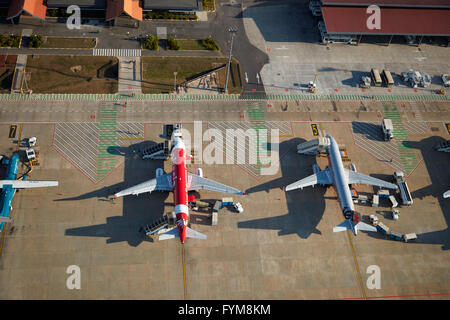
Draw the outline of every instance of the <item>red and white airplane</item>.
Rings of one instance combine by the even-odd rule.
[[[204,189],[218,192],[243,195],[244,193],[236,189],[203,177],[202,170],[198,167],[195,174],[186,171],[186,160],[192,160],[192,156],[186,154],[185,144],[183,142],[180,129],[173,131],[172,138],[172,148],[171,152],[172,164],[172,173],[164,174],[163,170],[159,168],[156,171],[156,178],[144,182],[116,193],[114,198],[130,195],[138,195],[142,193],[157,191],[174,191],[174,197],[175,211],[177,223],[177,228],[174,228],[159,236],[159,240],[163,240],[180,237],[181,243],[185,242],[186,237],[190,238],[205,239],[207,236],[188,227],[189,218],[188,203],[196,199],[188,195],[188,191],[191,191]]]

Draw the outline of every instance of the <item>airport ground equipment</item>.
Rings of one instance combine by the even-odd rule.
[[[394,208],[391,212],[391,218],[394,220],[398,220],[399,216],[399,211],[395,209]]]
[[[217,212],[218,213],[222,207],[222,201],[218,200],[217,200],[214,205],[213,208],[213,212]]]
[[[405,179],[404,174],[402,171],[397,171],[394,173],[394,177],[398,186],[400,191],[400,195],[402,200],[402,204],[404,205],[411,206],[413,203],[412,197],[409,190],[407,183]]]
[[[390,228],[388,227],[380,221],[380,222],[377,223],[376,227],[379,232],[385,235],[388,235]]]
[[[242,213],[244,211],[242,206],[241,203],[237,202],[239,203],[234,204],[234,206],[233,206],[235,210],[239,213]]]
[[[410,241],[415,240],[417,239],[417,235],[414,233],[410,233],[408,234],[404,234],[402,238],[404,242],[406,242]]]
[[[28,161],[31,161],[35,159],[36,158],[36,154],[34,150],[30,148],[25,151],[26,155]]]
[[[372,214],[372,215],[369,216],[370,221],[372,224],[372,225],[376,227],[378,225],[379,221],[379,220],[377,216]]]
[[[148,236],[167,232],[167,230],[176,226],[176,217],[175,212],[169,212],[168,214],[158,219],[152,223],[148,225],[146,225],[143,229],[146,235]]]
[[[145,159],[161,160],[165,160],[169,157],[170,153],[170,142],[171,141],[167,140],[166,141],[154,145],[141,151],[142,158]]]
[[[35,146],[37,141],[36,137],[32,137],[27,139],[27,144],[29,148],[30,146],[30,148]]]
[[[374,196],[373,194],[372,203],[372,207],[378,207],[379,205],[379,195],[375,194]]]
[[[382,125],[381,123],[384,139],[385,141],[389,141],[389,140],[393,139],[394,136],[393,131],[394,133],[394,128],[391,119],[384,118],[382,121]]]
[[[384,189],[380,189],[377,194],[378,194],[379,198],[389,198],[389,190]]]
[[[398,206],[398,203],[394,195],[390,195],[389,198],[390,202],[391,200],[392,208],[394,208]]]
[[[450,74],[443,74],[442,76],[442,80],[445,87],[449,87],[450,85]]]
[[[386,69],[385,68],[382,72],[382,77],[387,87],[392,87],[394,85],[394,81],[392,75],[390,71]]]
[[[372,82],[374,86],[378,86],[378,87],[382,85],[382,79],[378,69],[374,68],[372,68],[371,71],[371,76]]]
[[[329,138],[325,137],[319,137],[316,139],[314,139],[297,145],[297,153],[301,154],[310,155],[316,155],[322,151],[326,150],[330,145],[330,141]]]
[[[312,81],[311,80],[308,84],[308,92],[312,93],[316,93],[316,83],[315,83]]]
[[[443,142],[442,142],[435,147],[436,151],[445,152],[450,152],[450,140],[448,140]]]
[[[370,88],[371,86],[371,78],[367,76],[362,76],[361,79],[361,87],[364,88]]]
[[[424,87],[428,87],[431,83],[431,79],[430,75],[424,72],[410,70],[407,72],[403,72],[401,73],[403,81],[405,82],[409,82],[410,84],[413,88],[417,88],[419,86]]]
[[[401,233],[397,232],[392,230],[389,235],[389,238],[393,240],[400,241],[401,241],[403,236],[402,235]]]
[[[213,211],[212,214],[211,226],[212,225],[218,225],[218,212]]]
[[[225,197],[227,198],[222,198],[221,208],[224,207],[229,206],[233,206],[233,199],[230,197]]]

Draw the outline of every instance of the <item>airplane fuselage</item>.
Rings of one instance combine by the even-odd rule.
[[[330,140],[330,146],[328,152],[328,158],[334,182],[333,184],[337,194],[341,209],[346,218],[349,218],[349,214],[354,210],[354,204],[352,200],[351,191],[345,174],[341,156],[338,145],[334,138],[328,135],[327,136]]]
[[[1,197],[0,202],[1,202],[0,209],[1,207],[0,216],[4,217],[8,217],[10,213],[11,208],[12,208],[11,204],[15,193],[15,189],[10,185],[3,185]],[[18,153],[14,153],[9,160],[9,162],[6,173],[5,180],[16,180],[18,168],[20,161]],[[4,224],[3,221],[0,225],[0,232],[3,230]]]
[[[177,225],[181,242],[184,243],[186,236],[186,230],[189,220],[188,201],[187,182],[188,176],[186,166],[186,154],[184,142],[179,138],[174,138],[174,146],[172,152],[172,161],[173,165],[172,178],[175,210],[177,221]]]

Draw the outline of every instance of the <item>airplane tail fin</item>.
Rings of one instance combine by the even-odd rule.
[[[206,240],[207,236],[199,232],[188,227],[186,227],[186,237],[193,238],[197,239]]]
[[[345,221],[338,225],[333,228],[333,232],[339,232],[347,230],[352,230],[352,231],[356,236],[358,230],[377,232],[377,229],[374,227],[361,221],[361,217],[359,213],[351,210],[350,214],[346,214],[347,219]]]
[[[179,237],[179,232],[178,228],[174,228],[165,233],[160,235],[158,239],[161,240],[173,239]],[[191,238],[206,240],[207,236],[203,234],[188,227],[186,227],[186,237]]]
[[[179,232],[177,227],[176,227],[164,233],[160,235],[159,235],[158,239],[161,240],[173,239],[179,237]]]

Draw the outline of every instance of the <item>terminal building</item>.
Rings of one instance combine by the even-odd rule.
[[[425,37],[439,37],[448,46],[450,42],[450,0],[311,0],[309,6],[313,15],[322,17],[318,24],[323,44],[336,42],[358,44],[363,37],[378,36],[385,36],[389,45],[394,36],[401,36],[406,38],[409,44],[421,44]],[[368,7],[375,4],[380,10],[380,20],[379,28],[369,28],[367,22],[373,11],[368,12]]]
[[[21,17],[29,18],[31,17],[38,20],[45,20],[48,15],[48,10],[56,9],[65,10],[71,5],[76,5],[80,7],[81,11],[81,16],[83,19],[83,12],[97,12],[96,16],[110,22],[120,17],[127,17],[136,21],[142,21],[144,17],[145,12],[156,10],[165,10],[173,12],[180,12],[193,13],[198,11],[202,11],[202,0],[0,0],[0,8],[7,9],[7,14],[6,18],[12,22],[19,23]]]

